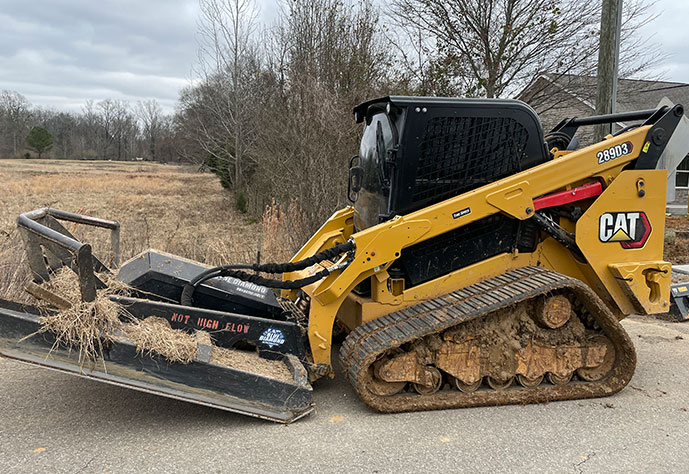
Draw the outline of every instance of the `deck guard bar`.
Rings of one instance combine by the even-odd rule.
[[[35,282],[40,283],[50,280],[50,273],[66,265],[79,274],[81,296],[84,301],[93,301],[96,296],[96,287],[104,287],[103,283],[94,275],[94,271],[111,273],[105,265],[92,255],[92,249],[90,245],[77,240],[58,220],[110,229],[113,260],[112,266],[116,269],[119,262],[119,246],[120,224],[116,221],[110,221],[71,213],[51,208],[44,208],[21,214],[17,220],[17,226],[24,241],[28,260]]]

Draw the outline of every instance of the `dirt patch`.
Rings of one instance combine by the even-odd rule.
[[[689,218],[686,216],[666,216],[665,226],[666,230],[689,231]]]
[[[660,313],[656,314],[648,315],[647,317],[660,320],[674,323],[678,323],[680,322],[676,316],[670,313]]]
[[[674,264],[689,264],[689,240],[676,237],[673,239],[666,239],[664,245],[664,259]]]
[[[664,259],[675,264],[689,264],[689,219],[685,216],[667,216],[665,223],[664,250]]]

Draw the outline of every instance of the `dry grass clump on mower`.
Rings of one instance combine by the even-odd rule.
[[[292,381],[292,375],[284,363],[280,361],[263,359],[255,352],[240,351],[223,348],[224,347],[212,346],[210,362],[214,364],[233,368],[288,382]]]
[[[52,333],[56,339],[55,345],[64,344],[71,350],[76,348],[79,352],[79,361],[82,366],[87,362],[95,362],[99,356],[102,360],[104,344],[110,343],[113,339],[113,335],[122,325],[120,318],[120,307],[109,299],[110,294],[127,294],[129,287],[111,277],[98,276],[105,279],[108,288],[99,290],[96,299],[92,302],[82,302],[81,297],[78,276],[68,268],[62,268],[53,274],[50,281],[44,284],[47,289],[70,302],[72,306],[68,309],[62,310],[54,314],[50,314],[40,317],[41,327],[40,333],[48,332]],[[47,307],[46,303],[40,302],[39,307]]]
[[[173,329],[165,318],[151,316],[143,320],[133,320],[129,323],[124,325],[123,330],[130,342],[136,345],[138,353],[142,355],[146,354],[150,355],[155,354],[159,355],[171,362],[186,364],[195,360],[197,353],[197,342],[194,336],[183,331]]]
[[[172,329],[168,321],[162,318],[150,317],[142,321],[131,317],[127,318],[121,307],[108,298],[112,295],[127,295],[132,288],[108,275],[98,275],[109,287],[98,291],[96,299],[92,302],[82,302],[77,274],[67,268],[63,268],[54,274],[49,282],[44,284],[46,288],[72,303],[72,307],[54,314],[41,317],[42,328],[40,332],[49,332],[55,335],[57,344],[63,344],[70,348],[79,350],[79,361],[82,366],[87,362],[95,362],[98,358],[103,359],[103,348],[123,333],[135,345],[140,354],[158,354],[171,362],[188,363],[196,358],[197,345],[194,337],[182,331]]]
[[[187,364],[197,359],[198,343],[212,346],[211,363],[234,368],[284,380],[291,380],[291,374],[282,362],[263,359],[256,353],[226,349],[214,345],[209,333],[200,330],[193,334],[172,328],[166,319],[152,316],[141,320],[126,315],[120,306],[110,300],[109,295],[127,295],[131,291],[130,287],[108,275],[98,275],[109,287],[99,290],[95,302],[82,302],[77,275],[68,268],[63,268],[55,273],[44,287],[72,303],[72,307],[54,314],[42,316],[40,320],[42,325],[40,333],[49,332],[56,336],[55,345],[63,344],[71,350],[79,350],[79,364],[94,363],[99,359],[103,361],[103,350],[112,341],[124,338],[135,345],[140,355],[159,355],[169,362]],[[46,308],[47,304],[40,302],[39,306]]]

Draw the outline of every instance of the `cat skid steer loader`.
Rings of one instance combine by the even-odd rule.
[[[545,136],[534,110],[520,101],[397,97],[383,97],[355,107],[355,120],[365,125],[358,155],[350,160],[349,196],[355,205],[335,212],[290,261],[282,264],[229,265],[213,268],[150,249],[123,265],[116,277],[134,290],[130,296],[110,296],[129,315],[140,319],[155,316],[166,319],[174,329],[210,331],[218,347],[256,355],[256,362],[269,359],[284,366],[283,376],[211,362],[209,345],[199,342],[196,360],[188,364],[170,363],[154,354],[142,354],[125,336],[105,342],[101,362],[80,365],[77,351],[56,343],[50,332],[39,332],[41,309],[0,300],[0,353],[5,357],[143,391],[288,423],[312,411],[312,381],[333,375],[333,333],[347,334],[339,352],[344,374],[364,402],[379,412],[392,412],[540,402],[606,396],[621,390],[631,379],[636,363],[635,347],[618,321],[628,315],[668,312],[671,265],[663,260],[663,246],[667,171],[656,168],[663,153],[687,153],[668,146],[684,112],[681,105],[595,117],[566,119]],[[75,239],[58,221],[64,220],[110,228],[117,251],[119,224],[46,208],[21,215],[18,221],[36,284],[50,279],[51,271],[66,265],[78,273],[83,299],[93,301],[107,268],[91,254],[91,247]],[[591,146],[577,147],[578,128],[603,123],[624,123],[622,130]],[[33,293],[53,302],[57,313],[61,301],[33,287]],[[282,279],[268,279],[258,273],[282,273]]]

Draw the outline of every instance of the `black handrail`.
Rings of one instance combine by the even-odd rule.
[[[646,120],[660,109],[651,109],[647,110],[616,113],[596,116],[584,117],[574,117],[568,122],[573,125],[585,126],[590,125],[607,124],[611,123],[635,120]]]

